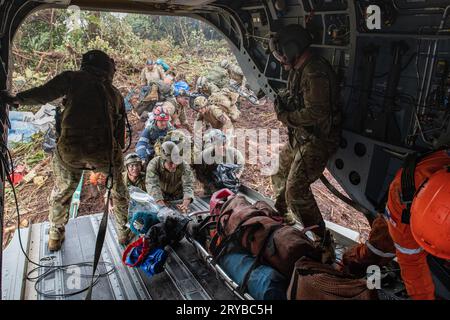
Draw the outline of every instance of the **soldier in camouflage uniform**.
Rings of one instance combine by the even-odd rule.
[[[161,156],[155,157],[149,162],[146,173],[146,183],[147,191],[155,200],[158,205],[166,206],[168,201],[179,200],[183,200],[182,204],[178,207],[184,212],[188,212],[189,204],[193,201],[194,195],[194,175],[189,165],[182,160],[179,149],[175,143],[171,141],[167,141],[162,144],[161,149]]]
[[[212,69],[209,70],[205,78],[209,81],[208,82],[213,84],[219,88],[220,89],[224,88],[225,87],[229,84],[229,81],[228,72],[225,70],[219,65],[215,65]]]
[[[233,80],[240,86],[245,86],[246,84],[245,78],[241,68],[238,65],[231,63],[226,59],[223,59],[221,63],[221,67],[225,69],[228,73],[229,77]]]
[[[244,169],[245,161],[244,157],[240,151],[229,145],[229,138],[225,133],[218,129],[212,129],[206,132],[204,137],[205,143],[204,148],[200,155],[202,161],[201,164],[194,164],[193,167],[198,179],[203,185],[205,194],[210,194],[217,190],[213,181],[214,179],[213,174],[219,164],[236,164],[240,166],[235,172],[237,179],[242,175]]]
[[[142,169],[142,161],[136,153],[129,153],[125,158],[125,166],[126,170],[123,174],[124,183],[128,187],[132,186],[137,187],[146,192],[145,179],[145,173]]]
[[[282,148],[280,155],[279,171],[271,177],[276,193],[276,209],[282,213],[286,213],[288,207],[300,219],[305,227],[316,225],[320,226],[314,231],[323,241],[325,246],[330,245],[329,250],[332,255],[331,235],[326,231],[325,224],[311,190],[310,185],[321,176],[329,158],[337,151],[341,133],[341,115],[338,102],[339,96],[336,75],[329,63],[322,57],[312,54],[309,48],[312,41],[310,34],[303,28],[297,25],[290,25],[278,33],[279,37],[271,41],[271,48],[275,57],[284,65],[285,69],[290,70],[287,89],[280,91],[275,103],[275,108],[278,119],[288,127],[289,142]]]
[[[65,107],[62,113],[61,124],[57,145],[53,158],[53,171],[55,178],[54,187],[50,197],[50,211],[49,216],[50,226],[48,248],[52,251],[59,250],[65,237],[65,225],[68,221],[70,201],[82,175],[83,170],[91,170],[103,173],[107,175],[112,174],[113,180],[112,197],[116,205],[114,209],[120,244],[126,244],[131,237],[127,227],[128,193],[122,177],[123,165],[123,158],[121,148],[125,148],[125,109],[123,97],[112,83],[115,70],[114,61],[104,52],[97,50],[93,50],[84,54],[82,59],[81,70],[63,72],[42,86],[19,93],[10,99],[15,103],[30,105],[44,104],[60,97],[65,97]]]
[[[172,141],[173,142],[177,145],[181,152],[185,151],[184,150],[185,144],[189,143],[188,142],[188,138],[186,134],[182,130],[178,129],[176,129],[169,131],[164,137],[160,137],[154,146],[155,153],[156,157],[161,155],[161,146],[164,142],[168,141]]]
[[[197,79],[196,84],[196,92],[205,96],[208,97],[213,93],[221,91],[220,90],[220,88],[213,83],[208,81],[208,80],[205,76],[201,76]]]
[[[182,127],[187,130],[191,132],[186,116],[185,109],[189,104],[189,87],[186,82],[181,81],[174,84],[173,89],[173,96],[168,98],[164,101],[162,105],[164,109],[169,113],[171,120],[172,125],[176,128],[180,128]]]
[[[198,112],[197,119],[196,117],[197,124],[205,124],[206,129],[212,128],[217,129],[224,131],[230,130],[234,127],[230,118],[221,108],[216,105],[212,104],[208,104],[208,101],[205,97],[201,96],[194,99],[194,107]]]

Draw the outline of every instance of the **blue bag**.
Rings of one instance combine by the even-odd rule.
[[[279,272],[267,265],[259,265],[251,272],[247,282],[247,291],[255,300],[286,300],[286,292],[288,284],[285,277]],[[219,264],[222,268],[235,282],[241,286],[243,285],[243,281],[245,276],[252,266],[256,259],[247,254],[241,253],[230,253],[219,258]]]
[[[167,253],[164,249],[160,248],[154,248],[150,250],[145,244],[144,238],[142,237],[128,246],[123,253],[122,260],[124,264],[130,267],[137,267],[141,269],[146,275],[150,277],[163,271],[164,269],[164,265],[167,259]]]
[[[156,224],[160,222],[157,216],[157,212],[146,212],[141,211],[134,213],[130,220],[130,229],[134,234],[140,236],[138,235],[146,234],[151,227]]]

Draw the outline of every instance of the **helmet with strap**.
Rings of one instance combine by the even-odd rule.
[[[154,119],[158,121],[168,121],[170,120],[170,116],[162,106],[156,106],[153,111]]]
[[[424,183],[415,196],[411,208],[411,218],[410,222],[412,234],[417,243],[429,253],[437,257],[444,259],[450,259],[450,165],[446,169],[442,169],[436,172]]]
[[[282,27],[275,35],[273,35],[269,43],[269,47],[271,52],[278,61],[283,62],[287,62],[290,64],[294,64],[296,59],[304,53],[308,47],[312,44],[313,40],[311,35],[305,28],[300,25],[296,24],[293,24]]]

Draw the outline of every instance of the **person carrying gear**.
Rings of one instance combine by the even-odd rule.
[[[145,179],[145,172],[141,169],[143,169],[142,162],[138,154],[133,152],[133,153],[128,154],[125,158],[124,162],[126,170],[123,174],[123,178],[126,186],[128,187],[133,186],[137,187],[146,192]]]
[[[55,77],[44,85],[18,93],[15,97],[9,96],[8,102],[15,104],[36,105],[45,104],[58,98],[65,97],[65,105],[61,119],[61,130],[52,162],[55,179],[53,190],[50,197],[50,208],[49,219],[50,225],[48,247],[49,251],[56,251],[60,249],[65,236],[65,226],[68,221],[71,198],[78,185],[80,179],[84,170],[91,170],[109,175],[113,177],[112,197],[116,205],[114,210],[120,244],[126,244],[131,237],[130,230],[126,227],[128,206],[128,193],[122,177],[123,165],[122,148],[125,148],[125,120],[126,114],[123,97],[117,88],[113,86],[112,81],[116,70],[114,61],[105,52],[98,50],[92,50],[85,53],[82,57],[81,67],[79,71],[65,71]]]
[[[282,148],[279,157],[279,171],[271,177],[276,195],[275,207],[280,213],[285,214],[289,208],[296,217],[300,219],[305,227],[319,225],[314,230],[315,234],[322,239],[323,248],[330,253],[330,259],[334,256],[331,235],[326,229],[324,221],[310,188],[311,184],[320,177],[329,159],[337,150],[341,134],[341,113],[338,102],[339,98],[339,93],[336,75],[331,66],[324,58],[312,53],[309,48],[312,42],[312,38],[308,31],[299,25],[288,25],[279,30],[276,37],[271,39],[270,46],[272,53],[289,73],[287,88],[279,92],[274,105],[278,120],[287,126],[289,142]]]
[[[149,162],[146,173],[146,182],[147,192],[155,199],[156,203],[162,206],[167,206],[167,201],[183,200],[182,204],[178,206],[180,210],[186,213],[189,209],[189,204],[193,201],[194,195],[194,175],[189,165],[182,160],[179,149],[175,143],[171,141],[167,141],[162,144],[161,149],[161,155],[154,158]]]
[[[234,80],[240,86],[244,86],[245,88],[246,83],[244,75],[242,70],[238,65],[230,63],[227,59],[223,59],[221,63],[221,67],[227,70],[230,79]]]
[[[240,112],[237,107],[237,103],[239,98],[239,94],[232,92],[228,88],[224,88],[218,92],[213,93],[208,99],[208,102],[221,108],[229,117],[233,122],[237,120],[240,116]]]
[[[184,132],[180,130],[177,129],[170,131],[164,137],[160,137],[154,146],[155,153],[156,157],[161,155],[161,146],[164,142],[169,141],[171,141],[175,143],[179,149],[181,154],[182,155],[185,148],[189,148],[189,143],[188,138]]]
[[[198,111],[198,114],[196,120],[196,124],[205,124],[206,129],[212,128],[221,130],[225,131],[229,131],[233,129],[233,125],[231,120],[225,112],[221,108],[216,105],[208,104],[208,100],[202,96],[198,96],[194,101],[194,109]]]
[[[446,260],[450,259],[450,218],[449,214],[450,182],[450,149],[435,152],[419,160],[413,155],[406,160],[403,169],[399,170],[390,186],[387,204],[384,214],[389,226],[389,233],[395,244],[397,259],[401,269],[401,274],[409,296],[413,299],[435,299],[434,287],[427,261],[427,254]]]
[[[207,73],[206,78],[209,83],[213,84],[219,88],[220,89],[221,89],[227,86],[229,82],[228,73],[228,72],[221,67],[219,62],[219,64],[213,66]]]
[[[214,180],[214,174],[219,164],[234,164],[239,166],[235,172],[234,171],[236,178],[239,178],[243,172],[245,164],[245,159],[241,152],[235,148],[229,145],[229,138],[225,133],[218,129],[211,129],[205,134],[204,139],[205,143],[204,148],[200,155],[202,161],[201,164],[195,164],[193,165],[197,178],[203,185],[205,193],[209,194],[217,190],[213,182]]]
[[[167,111],[170,116],[172,125],[176,128],[180,128],[183,127],[189,131],[191,131],[186,116],[185,109],[189,104],[189,86],[185,81],[181,81],[175,83],[172,88],[173,97],[168,98],[164,101],[162,107]]]
[[[147,125],[141,134],[139,139],[136,145],[136,149],[135,151],[143,162],[144,166],[154,157],[155,153],[154,149],[154,145],[159,138],[165,136],[169,131],[174,129],[172,125],[169,123],[170,117],[168,112],[161,106],[156,106],[153,112],[153,119],[148,126]]]
[[[165,78],[165,74],[161,67],[157,64],[151,59],[148,59],[145,66],[141,72],[140,78],[142,87],[149,87],[149,93],[143,98],[143,102],[155,102],[159,100],[159,87],[163,82]]]
[[[196,84],[196,92],[197,92],[204,95],[209,96],[214,93],[220,91],[219,87],[218,87],[213,83],[208,81],[208,80],[205,76],[201,76],[197,79]]]

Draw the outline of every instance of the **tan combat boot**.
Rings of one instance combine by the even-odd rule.
[[[291,226],[295,225],[297,221],[294,214],[289,210],[288,211],[284,216],[284,221],[287,225],[291,225]]]
[[[328,264],[332,264],[335,260],[336,256],[335,255],[335,243],[333,237],[330,232],[331,231],[327,230],[323,239],[319,240],[321,241],[322,253],[322,263]]]
[[[52,226],[50,229],[49,234],[48,247],[49,251],[59,251],[65,238],[65,228],[64,226],[60,227]]]

